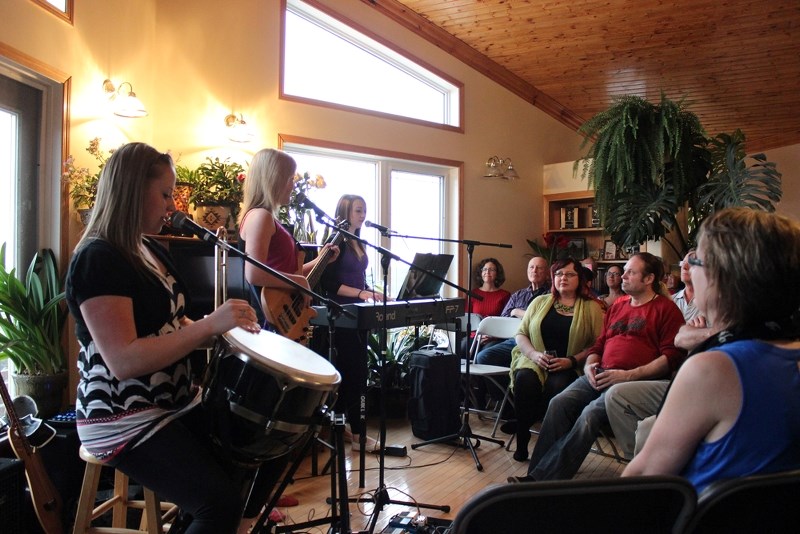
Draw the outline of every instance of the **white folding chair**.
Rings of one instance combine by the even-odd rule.
[[[479,349],[481,337],[486,336],[502,339],[506,339],[514,337],[518,331],[521,319],[514,317],[500,317],[490,316],[482,319],[478,325],[470,350],[469,358],[473,361]],[[503,398],[497,410],[491,410],[471,409],[476,413],[494,418],[495,422],[491,436],[495,437],[501,414],[507,402],[512,402],[509,398],[509,385],[503,386],[497,381],[497,376],[509,376],[510,367],[470,363],[470,376],[479,376],[487,379],[503,392]],[[466,362],[462,359],[461,371],[463,375],[466,371]],[[467,387],[469,395],[469,383]]]
[[[484,316],[476,313],[469,313],[460,317],[456,317],[443,323],[436,323],[435,328],[440,330],[444,330],[448,332],[448,339],[450,339],[449,351],[454,354],[458,352],[457,348],[461,338],[468,335],[476,331],[479,324]],[[467,327],[468,319],[471,332],[467,332]],[[450,333],[458,333],[458,336],[451,336]]]

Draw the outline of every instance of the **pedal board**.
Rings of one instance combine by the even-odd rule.
[[[381,534],[427,534],[436,532],[439,533],[447,532],[447,528],[452,524],[452,520],[447,520],[428,517],[422,515],[418,515],[416,511],[406,511],[395,515],[390,519],[389,523],[381,532]]]

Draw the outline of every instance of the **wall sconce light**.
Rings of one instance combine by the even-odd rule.
[[[486,163],[487,171],[484,177],[493,178],[500,178],[508,180],[514,180],[520,178],[513,166],[510,158],[499,158],[496,156],[491,156]]]
[[[248,125],[241,115],[229,114],[224,119],[227,130],[227,136],[229,140],[240,143],[244,143],[252,141],[254,137],[254,133],[250,125]]]
[[[144,117],[148,115],[146,108],[133,91],[131,84],[127,81],[123,82],[116,88],[111,80],[107,79],[103,83],[103,90],[106,96],[110,101],[114,101],[114,114],[121,117],[136,118]],[[129,90],[123,92],[123,87],[127,84]]]

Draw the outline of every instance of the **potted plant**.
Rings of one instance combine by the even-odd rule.
[[[108,150],[108,156],[101,151],[100,146],[101,137],[93,138],[86,149],[95,159],[98,165],[97,171],[93,173],[86,167],[76,167],[74,156],[70,155],[64,163],[63,181],[69,186],[69,193],[80,220],[84,225],[88,222],[90,211],[95,202],[99,177],[108,158],[115,150]]]
[[[184,167],[176,169],[180,181],[190,183],[192,188],[189,198],[190,203],[195,207],[194,218],[196,222],[211,230],[216,230],[219,226],[224,226],[231,231],[235,231],[235,223],[243,197],[243,184],[245,177],[244,168],[239,163],[233,162],[228,158],[224,160],[207,157],[205,162],[198,166],[196,170],[190,171]]]
[[[658,106],[634,95],[618,98],[610,108],[594,116],[581,126],[580,131],[587,137],[582,146],[591,145],[585,156],[576,162],[576,171],[582,166],[581,173],[595,192],[595,199],[602,225],[617,245],[627,248],[642,244],[646,241],[663,239],[679,257],[683,257],[694,241],[696,232],[704,218],[719,208],[741,206],[772,211],[782,193],[779,173],[774,163],[768,162],[762,153],[750,157],[756,162],[749,167],[745,164],[744,135],[739,129],[733,134],[720,134],[713,138],[708,138],[697,116],[687,110],[683,102],[673,102],[663,95]],[[688,222],[686,235],[678,223],[678,214],[685,209]]]
[[[17,278],[16,269],[7,270],[5,262],[6,244],[0,246],[0,344],[9,344],[0,356],[8,358],[14,364],[15,372],[12,376],[18,394],[30,396],[36,400],[41,418],[45,419],[55,414],[60,410],[67,381],[65,366],[66,360],[61,338],[67,314],[64,303],[65,295],[53,251],[47,248],[35,255],[23,279]]]
[[[297,173],[294,177],[294,183],[288,204],[280,208],[278,215],[279,221],[290,230],[298,242],[315,243],[317,238],[314,222],[314,217],[311,211],[301,207],[298,198],[300,194],[306,195],[310,189],[321,189],[326,187],[325,179],[320,175],[312,176],[307,172],[301,174]]]

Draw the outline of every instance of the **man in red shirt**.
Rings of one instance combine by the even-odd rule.
[[[603,332],[590,351],[584,367],[584,375],[552,400],[548,408],[532,455],[528,474],[523,477],[510,477],[509,481],[569,479],[576,474],[601,429],[609,423],[605,407],[605,391],[615,383],[668,377],[685,358],[685,352],[674,345],[674,338],[684,321],[682,313],[667,295],[662,292],[660,284],[663,273],[663,262],[650,253],[640,253],[631,257],[624,267],[622,287],[627,296],[617,299],[605,315]]]

